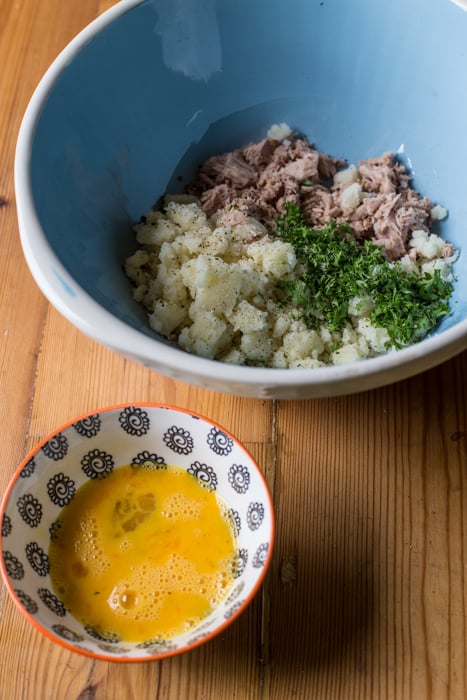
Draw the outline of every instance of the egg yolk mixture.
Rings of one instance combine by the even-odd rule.
[[[102,480],[90,480],[78,489],[72,501],[61,510],[49,549],[50,573],[55,591],[69,612],[82,623],[100,635],[130,642],[169,639],[188,630],[210,613],[215,606],[225,598],[233,581],[233,565],[236,549],[236,538],[228,516],[228,510],[215,493],[206,489],[191,475],[179,467],[169,466],[153,470],[130,465],[117,468]]]

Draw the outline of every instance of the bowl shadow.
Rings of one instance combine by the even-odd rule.
[[[369,633],[373,623],[374,599],[374,583],[368,563],[361,557],[353,556],[346,561],[338,556],[332,561],[326,561],[323,553],[300,547],[294,554],[284,558],[278,568],[275,585],[272,591],[272,608],[270,632],[271,640],[270,650],[274,675],[279,677],[283,672],[289,680],[309,672],[322,672],[338,663],[342,667],[350,664],[364,672]]]

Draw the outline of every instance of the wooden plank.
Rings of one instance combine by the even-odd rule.
[[[465,553],[465,394],[466,355],[408,382],[354,397],[313,402],[281,404],[278,419],[278,463],[276,479],[276,509],[284,525],[280,530],[278,553],[281,584],[272,588],[271,608],[272,672],[272,697],[298,697],[341,698],[458,698],[466,696]]]

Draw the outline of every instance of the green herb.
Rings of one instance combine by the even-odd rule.
[[[399,262],[391,263],[385,256],[381,248],[368,241],[361,243],[356,240],[347,224],[339,225],[332,221],[328,222],[323,229],[313,229],[307,226],[302,212],[296,204],[286,203],[286,214],[277,221],[275,234],[293,245],[298,259],[297,267],[301,272],[297,278],[281,281],[278,290],[278,301],[284,306],[290,304],[298,308],[307,327],[316,329],[324,325],[332,332],[340,332],[349,319],[349,301],[354,298],[371,299],[374,305],[368,317],[373,326],[387,329],[391,346],[402,347],[418,340],[434,327],[438,321],[450,311],[448,302],[453,290],[452,284],[442,279],[438,269],[432,274],[406,271]]]

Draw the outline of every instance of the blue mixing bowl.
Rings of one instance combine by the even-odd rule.
[[[55,307],[85,333],[127,357],[168,376],[215,390],[251,396],[298,398],[344,394],[380,386],[434,366],[467,348],[466,194],[467,118],[467,14],[462,2],[405,0],[380,3],[369,0],[255,0],[123,0],[82,31],[53,63],[36,90],[25,115],[18,140],[15,179],[21,239],[26,259],[40,288]],[[206,157],[263,137],[271,123],[285,122],[307,136],[320,150],[353,162],[389,151],[397,152],[411,172],[415,189],[450,210],[441,232],[461,252],[455,267],[457,282],[451,313],[429,337],[412,347],[347,365],[298,370],[240,367],[189,355],[149,330],[145,312],[132,300],[130,284],[121,270],[124,259],[136,249],[131,225],[166,191],[180,191]]]

